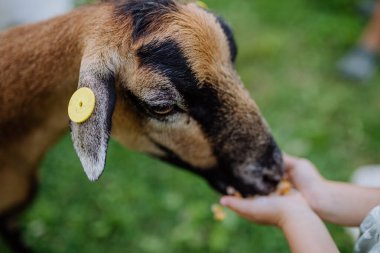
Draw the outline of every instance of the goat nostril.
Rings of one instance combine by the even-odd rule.
[[[263,175],[263,181],[268,184],[272,185],[276,185],[278,184],[280,180],[279,178],[267,175]]]
[[[277,173],[273,171],[265,170],[263,173],[262,177],[264,182],[267,182],[271,184],[277,184],[282,179],[282,175]]]

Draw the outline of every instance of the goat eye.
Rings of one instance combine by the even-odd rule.
[[[173,105],[159,105],[151,107],[152,112],[153,112],[158,115],[160,116],[164,116],[169,114],[174,111],[175,106]]]

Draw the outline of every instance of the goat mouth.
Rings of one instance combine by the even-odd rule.
[[[281,176],[274,178],[268,178],[264,177],[260,178],[258,177],[255,182],[249,183],[245,183],[238,179],[234,177],[227,174],[222,173],[218,170],[212,170],[203,175],[206,179],[211,187],[220,193],[226,195],[238,195],[245,198],[260,195],[267,195],[275,191],[282,177]]]
[[[228,195],[246,198],[251,197],[253,197],[259,195],[268,195],[276,190],[278,184],[277,182],[273,184],[269,185],[265,185],[264,187],[260,187],[260,188],[253,185],[234,186],[225,184],[220,182],[215,183],[209,182],[212,187],[220,193],[224,195]]]

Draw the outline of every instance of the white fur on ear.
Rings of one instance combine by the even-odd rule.
[[[79,87],[88,87],[94,92],[95,98],[95,108],[89,119],[82,123],[70,122],[70,126],[72,139],[75,150],[90,181],[94,181],[98,179],[103,172],[105,164],[112,123],[112,116],[116,98],[114,77],[112,73],[106,74],[99,74],[92,71],[81,71],[79,85]]]
[[[74,146],[82,165],[85,172],[87,176],[90,181],[94,181],[98,180],[104,170],[105,164],[109,137],[103,140],[99,143],[91,143],[91,140],[87,141],[82,141],[78,138],[74,137],[73,130],[72,135]],[[97,151],[91,154],[89,150]],[[87,148],[83,145],[89,145]],[[70,124],[78,124],[73,122]],[[76,127],[72,125],[72,129]],[[85,137],[88,138],[90,137]]]

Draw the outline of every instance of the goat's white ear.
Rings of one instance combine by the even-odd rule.
[[[77,123],[70,121],[71,134],[74,147],[84,169],[90,181],[94,181],[98,179],[102,173],[104,169],[109,139],[111,131],[112,120],[112,116],[115,104],[116,97],[115,90],[115,82],[113,73],[100,74],[90,70],[81,71],[79,81],[79,88],[83,87],[87,87],[91,89],[95,96],[95,107],[93,112],[89,118],[83,123]]]

